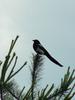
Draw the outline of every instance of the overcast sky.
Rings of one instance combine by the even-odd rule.
[[[17,54],[19,57],[19,61],[18,65],[23,65],[22,64],[26,59],[28,62],[28,66],[27,64],[26,69],[22,70],[16,77],[16,78],[18,82],[21,86],[29,86],[30,82],[30,77],[27,76],[29,76],[28,67],[30,63],[31,59],[32,53],[36,53],[33,51],[32,44],[32,40],[35,39],[35,38],[40,40],[42,44],[49,52],[53,56],[64,65],[64,68],[58,68],[60,67],[56,65],[51,62],[45,57],[44,68],[42,77],[43,77],[41,84],[45,84],[42,86],[44,86],[47,84],[51,84],[55,82],[58,85],[60,81],[61,77],[63,77],[64,74],[69,66],[71,66],[71,70],[73,68],[75,68],[75,0],[0,0],[0,59],[3,60],[6,55],[12,38],[13,39],[17,36],[15,35],[20,35],[20,37],[18,41],[17,40],[17,45],[15,46],[15,50]],[[20,66],[17,66],[17,67],[18,68]]]

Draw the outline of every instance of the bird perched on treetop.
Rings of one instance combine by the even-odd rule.
[[[44,55],[48,57],[52,62],[60,66],[61,67],[63,67],[63,65],[61,64],[50,55],[47,50],[43,47],[39,41],[40,40],[34,39],[36,40],[32,40],[34,41],[33,46],[33,47],[37,54]]]

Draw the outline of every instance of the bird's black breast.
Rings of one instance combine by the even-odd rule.
[[[43,54],[44,54],[43,50],[40,48],[40,44],[35,44],[34,42],[33,47],[36,52],[37,53],[42,55]]]
[[[33,43],[33,47],[35,51],[36,51],[36,50],[38,47],[38,45]]]

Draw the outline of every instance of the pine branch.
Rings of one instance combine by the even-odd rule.
[[[9,92],[11,96],[12,95],[15,99],[20,100],[21,97],[22,95],[22,92],[23,92],[24,88],[22,89],[22,91],[20,92],[19,96],[16,96],[14,92],[12,92],[13,89],[12,89],[12,86],[10,86],[11,81],[10,80],[11,80],[11,78],[13,78],[16,74],[20,72],[24,67],[27,64],[27,62],[24,63],[16,72],[14,72],[14,68],[15,68],[17,62],[17,58],[19,58],[16,56],[15,52],[13,54],[11,58],[11,54],[16,42],[18,38],[18,35],[15,40],[12,40],[11,45],[9,51],[6,57],[3,66],[2,65],[1,78],[0,78],[0,91],[1,91],[0,95],[1,94],[1,98],[4,98],[4,95],[3,94],[7,92]],[[5,80],[6,73],[8,69],[10,66],[14,58],[15,57],[15,61],[13,66],[12,69],[10,71],[7,77],[6,77],[6,80]],[[1,88],[3,88],[1,89]],[[16,56],[16,57],[15,56]],[[1,90],[2,90],[2,91]],[[2,100],[3,100],[3,99]]]
[[[27,63],[26,61],[19,69],[10,76],[9,80],[13,77],[24,68],[24,67]]]
[[[54,90],[54,83],[48,90],[48,85],[43,89],[42,90],[38,92],[38,99],[36,100],[70,100],[74,97],[75,93],[74,89],[75,87],[75,82],[73,86],[73,83],[75,81],[75,77],[74,74],[75,70],[73,70],[71,74],[70,69],[70,68],[69,66],[66,74],[65,73],[63,80],[62,78],[61,83],[59,87]]]
[[[19,57],[16,56],[14,64],[6,80],[5,83],[10,80],[10,78],[13,72],[17,62],[17,58]]]
[[[0,90],[1,94],[1,100],[3,100],[3,90],[2,89]]]
[[[23,98],[23,100],[30,100],[31,96],[32,87],[31,86]]]
[[[21,98],[21,96],[25,88],[25,86],[24,86],[19,95],[18,98]]]
[[[14,39],[16,40],[12,40],[10,48],[8,53],[5,59],[4,63],[2,67],[1,76],[1,81],[3,81],[4,82],[7,69],[8,69],[8,64],[10,57],[10,55],[16,42],[19,36],[18,36]]]
[[[19,98],[12,92],[11,91],[5,84],[4,87],[16,100],[19,100]]]
[[[41,77],[42,66],[43,62],[43,57],[38,54],[34,55],[33,54],[33,59],[31,71],[31,75],[32,79],[31,77],[32,81],[32,92],[31,90],[32,94],[32,100],[34,100],[35,96],[34,92],[35,94],[34,89],[36,88],[37,84],[39,81]]]

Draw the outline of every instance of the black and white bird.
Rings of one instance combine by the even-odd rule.
[[[63,67],[63,65],[61,64],[51,56],[48,52],[42,45],[39,41],[40,40],[34,39],[36,40],[32,40],[34,41],[33,46],[34,49],[37,54],[44,55],[48,57],[52,62],[60,66],[61,67]]]

